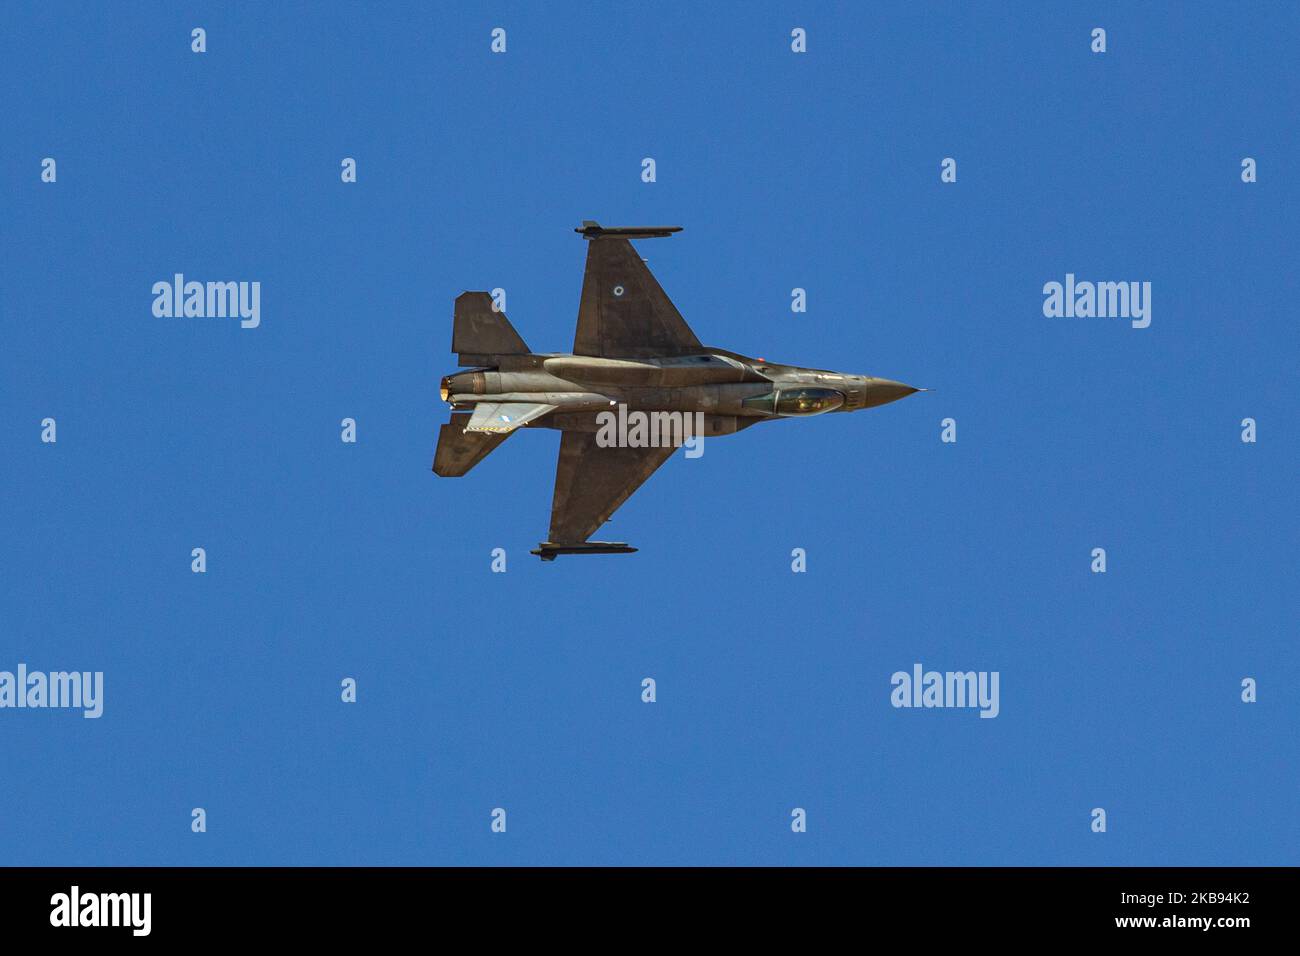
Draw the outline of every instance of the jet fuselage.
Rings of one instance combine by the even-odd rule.
[[[564,354],[531,354],[511,357],[498,366],[458,372],[442,379],[441,397],[458,410],[482,403],[536,403],[556,406],[555,412],[528,424],[543,427],[571,427],[571,413],[602,411],[619,404],[636,411],[698,412],[711,416],[751,419],[806,417],[832,411],[854,411],[878,406],[916,392],[915,388],[887,379],[770,363],[714,350],[669,358],[620,359]]]

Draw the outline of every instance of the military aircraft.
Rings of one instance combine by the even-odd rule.
[[[682,443],[680,427],[670,442],[611,441],[614,406],[624,418],[632,414],[694,418],[701,438],[729,435],[763,421],[873,408],[921,390],[893,380],[778,364],[702,345],[637,253],[629,240],[668,237],[682,227],[604,227],[586,220],[577,231],[589,244],[572,353],[533,353],[486,292],[465,292],[455,300],[452,345],[460,366],[471,368],[443,377],[439,396],[452,407],[450,422],[441,426],[432,470],[441,477],[461,477],[521,427],[545,427],[562,431],[548,539],[531,552],[548,562],[561,554],[628,553],[636,550],[625,543],[587,540]]]

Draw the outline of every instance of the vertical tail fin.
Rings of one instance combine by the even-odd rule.
[[[510,323],[504,312],[494,311],[492,297],[486,292],[464,292],[455,300],[452,351],[459,354],[459,364],[463,366],[492,365],[491,356],[529,354],[528,347]]]

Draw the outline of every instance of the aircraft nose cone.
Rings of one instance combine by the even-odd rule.
[[[865,407],[869,408],[878,406],[892,402],[919,391],[919,389],[906,384],[890,380],[873,378],[868,380],[865,391]]]

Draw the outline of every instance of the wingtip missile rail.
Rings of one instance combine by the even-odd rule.
[[[608,238],[638,239],[667,237],[682,230],[682,226],[646,226],[624,227],[602,227],[596,221],[584,220],[581,227],[577,227],[574,231],[589,240]]]

